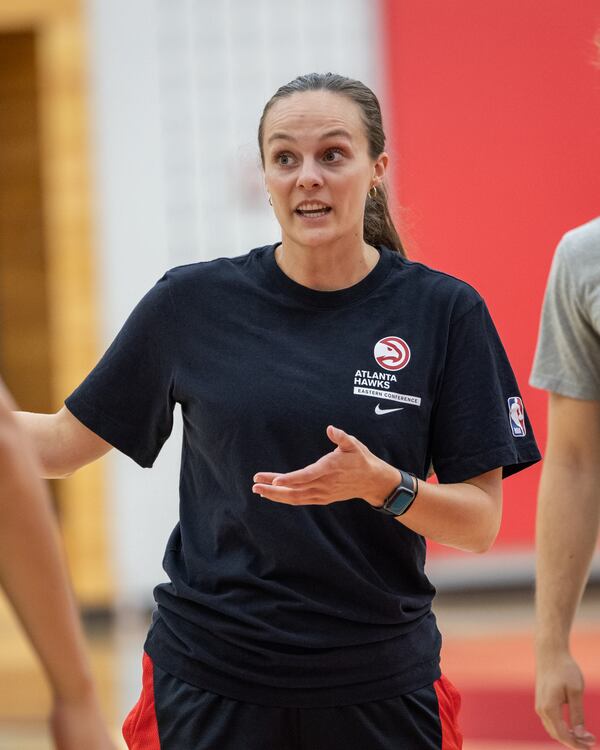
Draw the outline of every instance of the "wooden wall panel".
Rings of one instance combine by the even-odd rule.
[[[79,0],[0,0],[0,32],[11,46],[17,38],[27,34],[33,46],[34,69],[23,73],[1,69],[8,86],[16,87],[24,75],[37,91],[35,107],[38,117],[37,146],[12,144],[5,157],[8,163],[22,159],[24,150],[38,150],[29,177],[0,191],[21,207],[12,214],[13,226],[21,226],[23,244],[37,247],[36,264],[31,259],[33,250],[24,251],[11,242],[11,277],[19,280],[17,285],[5,285],[7,306],[14,311],[16,303],[27,299],[28,304],[21,307],[21,318],[0,319],[7,338],[5,360],[9,371],[32,373],[25,379],[38,390],[36,397],[20,394],[18,377],[6,377],[25,409],[53,412],[61,407],[64,398],[81,380],[97,360],[97,301],[95,296],[88,139],[85,29]],[[101,607],[111,604],[113,590],[107,550],[107,526],[102,463],[85,468],[68,479],[56,482],[58,512],[76,593],[82,606]],[[37,217],[31,208],[35,184],[37,191]],[[7,264],[0,259],[0,280],[9,273],[1,269]],[[0,116],[0,128],[7,126]],[[0,243],[4,236],[0,226]]]
[[[0,25],[4,30],[13,29],[29,29],[45,24],[53,23],[57,18],[66,15],[77,15],[81,9],[81,0],[0,0]]]
[[[33,411],[49,411],[51,399],[48,310],[40,170],[37,75],[35,53],[35,38],[32,31],[0,35],[0,353],[0,372],[22,408]]]

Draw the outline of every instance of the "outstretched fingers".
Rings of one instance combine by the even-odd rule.
[[[272,484],[276,486],[284,486],[289,487],[303,485],[317,480],[324,476],[328,470],[328,463],[327,456],[321,458],[317,461],[298,470],[284,474],[280,474],[272,480]]]
[[[275,486],[272,484],[254,484],[252,490],[253,492],[266,499],[276,502],[292,505],[324,504],[328,501],[320,495],[318,489],[309,485],[305,485],[300,488],[294,488],[283,486]]]
[[[277,477],[282,476],[282,474],[277,472],[257,472],[253,478],[253,482],[259,484],[272,484],[273,480]]]

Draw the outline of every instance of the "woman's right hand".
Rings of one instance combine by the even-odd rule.
[[[67,700],[55,697],[50,718],[51,733],[56,750],[110,750],[118,750],[115,744],[111,739],[108,729],[102,717],[96,694],[92,693],[75,699]]]

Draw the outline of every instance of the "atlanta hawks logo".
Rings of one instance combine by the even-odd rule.
[[[388,336],[378,341],[374,348],[374,355],[375,359],[380,366],[386,370],[395,371],[402,369],[408,364],[411,354],[408,344],[401,338],[394,336]]]

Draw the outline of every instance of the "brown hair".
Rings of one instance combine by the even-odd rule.
[[[362,82],[332,73],[311,73],[298,77],[279,88],[266,104],[260,119],[258,131],[258,138],[261,160],[264,168],[264,157],[263,140],[265,119],[270,109],[278,100],[299,92],[318,90],[325,90],[341,94],[356,103],[360,108],[368,142],[370,158],[376,159],[384,150],[385,140],[380,105],[374,93]],[[383,183],[377,186],[375,198],[368,196],[366,200],[363,230],[364,240],[369,244],[376,246],[382,244],[407,257],[389,211],[387,191]]]

